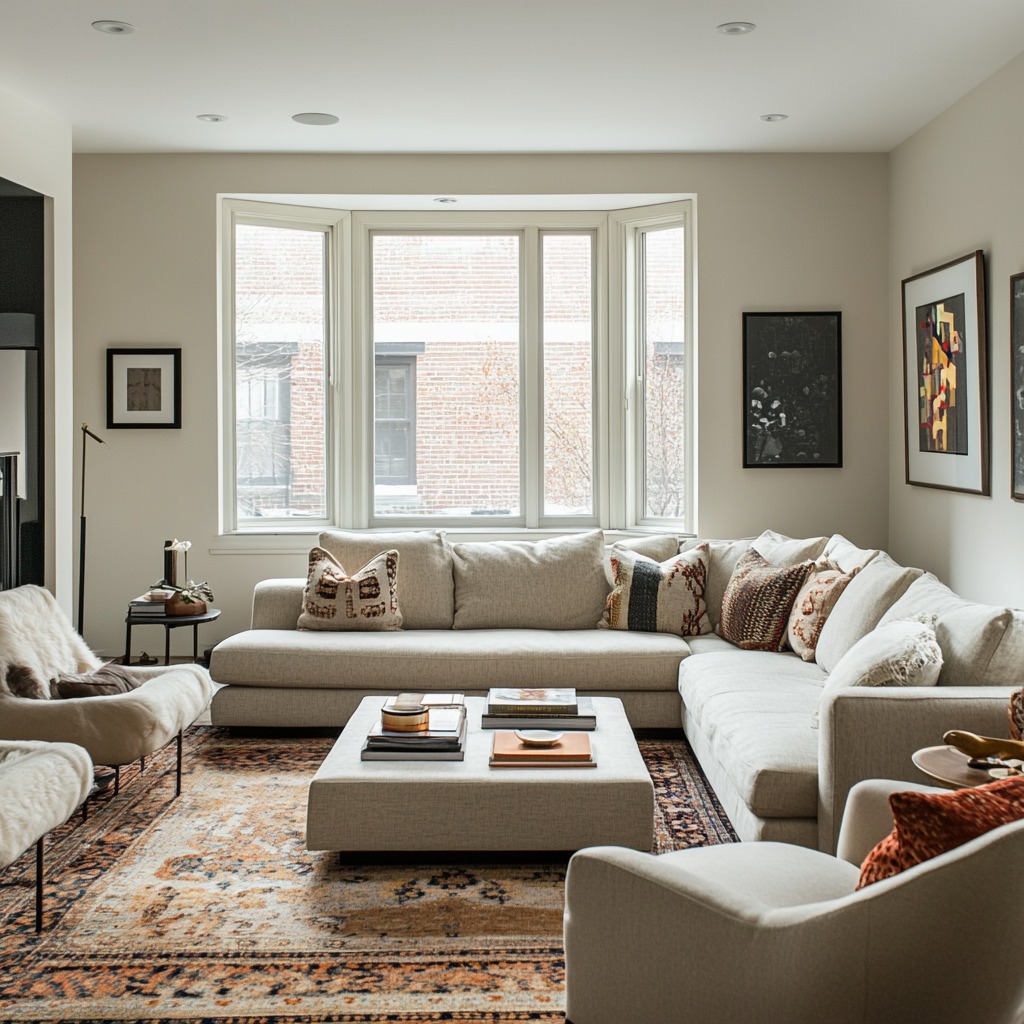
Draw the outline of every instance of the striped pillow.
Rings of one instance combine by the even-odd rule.
[[[737,563],[725,592],[719,631],[723,638],[743,649],[781,652],[787,646],[787,630],[793,603],[814,563],[809,561],[786,567],[774,567],[752,548]]]
[[[614,547],[611,557],[613,584],[599,627],[623,630],[669,633],[680,636],[693,636],[711,632],[705,597],[709,564],[707,543],[660,563],[634,551]]]

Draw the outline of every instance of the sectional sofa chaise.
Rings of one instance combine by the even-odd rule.
[[[319,627],[308,615],[305,578],[264,580],[255,588],[251,628],[222,641],[211,654],[211,677],[219,685],[211,709],[213,725],[255,727],[342,726],[364,696],[423,689],[483,694],[492,686],[571,686],[583,693],[621,698],[633,728],[679,728],[680,723],[741,838],[781,840],[832,851],[848,789],[863,777],[920,779],[909,758],[916,748],[936,744],[950,727],[998,736],[1006,732],[1008,697],[1024,684],[1024,612],[964,601],[928,572],[899,565],[883,551],[858,548],[841,536],[793,539],[768,531],[755,539],[707,541],[657,534],[607,546],[601,531],[536,541],[450,543],[440,531],[365,533],[329,531],[320,536],[321,551],[351,573],[387,552],[392,593],[402,628],[296,628],[299,621]],[[760,614],[757,599],[737,612],[736,574],[753,559],[769,574],[793,568],[797,575],[828,565],[844,584],[810,646],[793,640],[801,652],[745,649],[722,637]],[[703,607],[687,620],[685,636],[662,631],[658,569],[682,582]],[[901,661],[888,648],[916,629],[924,635]]]

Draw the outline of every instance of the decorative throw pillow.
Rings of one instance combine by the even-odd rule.
[[[1008,710],[1009,724],[1009,733],[1011,738],[1018,740],[1024,739],[1024,689],[1012,693],[1010,697]]]
[[[848,574],[827,560],[819,560],[815,564],[794,602],[788,625],[788,644],[806,662],[814,659],[816,645],[822,629],[837,600],[858,569]]]
[[[859,640],[842,656],[829,675],[822,692],[853,686],[931,686],[937,683],[942,665],[943,654],[937,642],[934,625],[917,620],[896,620],[877,627]]]
[[[50,685],[31,666],[21,665],[9,666],[4,679],[7,689],[13,696],[25,699],[50,699]]]
[[[637,552],[612,547],[611,558],[613,583],[599,627],[623,630],[670,633],[681,636],[695,636],[711,632],[705,597],[709,566],[707,544],[702,545],[660,563]]]
[[[402,618],[397,599],[398,551],[394,549],[381,552],[351,575],[323,548],[313,546],[309,555],[307,581],[303,595],[302,610],[296,628],[314,630],[383,631],[401,629]]]
[[[872,849],[862,864],[857,889],[884,879],[957,847],[989,831],[1024,817],[1024,778],[1016,777],[1001,780],[976,787],[938,794],[907,792],[891,794],[889,800],[894,822],[894,830]]]
[[[110,663],[90,673],[62,674],[51,682],[51,690],[54,696],[61,699],[96,697],[128,692],[142,686],[142,680],[127,668]]]
[[[720,636],[745,650],[782,651],[787,643],[787,628],[793,603],[812,566],[810,561],[786,567],[778,567],[769,563],[757,551],[750,549],[738,562],[727,587],[723,600]]]

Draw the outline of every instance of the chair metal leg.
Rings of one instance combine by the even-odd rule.
[[[145,754],[140,759],[140,774],[145,772]]]
[[[41,932],[43,923],[43,885],[44,863],[44,837],[40,837],[36,845],[36,880],[35,893],[36,897],[35,920],[35,932]]]
[[[88,808],[90,797],[91,796],[87,796],[82,805],[82,820],[84,824],[88,819]]]
[[[183,746],[183,730],[179,730],[176,739],[177,754],[176,775],[176,782],[175,797],[179,796],[181,792],[182,776]]]
[[[120,765],[116,765],[114,768],[114,793],[116,797],[119,793]]]

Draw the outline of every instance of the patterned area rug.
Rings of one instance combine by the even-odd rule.
[[[173,745],[147,764],[143,775],[134,767],[123,772],[120,795],[107,791],[92,799],[87,822],[79,815],[53,835],[48,851],[45,931],[34,934],[34,857],[27,854],[0,876],[0,1021],[22,1022],[81,1020],[129,1022],[397,1022],[451,1021],[466,1024],[563,1021],[562,895],[565,863],[480,861],[449,863],[339,865],[336,856],[304,850],[305,788],[334,741],[329,738],[231,737],[225,730],[195,726],[188,734],[182,797],[173,798]],[[657,790],[656,848],[660,852],[736,839],[684,739],[642,739],[640,745]]]

